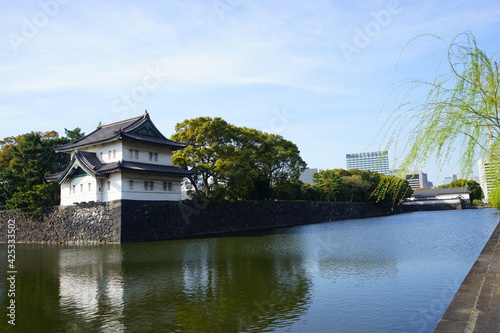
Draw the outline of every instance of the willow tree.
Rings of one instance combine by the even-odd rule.
[[[497,53],[490,56],[479,47],[474,35],[469,31],[455,36],[446,49],[442,64],[447,70],[437,74],[434,80],[430,81],[411,79],[400,82],[395,90],[401,98],[399,105],[390,116],[385,128],[389,134],[389,145],[395,145],[402,140],[406,142],[400,167],[403,171],[418,167],[426,163],[431,157],[435,157],[441,168],[450,158],[453,153],[459,153],[461,172],[468,175],[478,159],[485,158],[490,161],[490,165],[500,165],[500,147],[499,140],[500,134],[499,99],[500,73]],[[408,139],[401,136],[409,129]],[[500,179],[498,169],[496,179]],[[419,94],[425,92],[424,96]]]

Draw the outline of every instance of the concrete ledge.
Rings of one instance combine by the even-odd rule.
[[[446,332],[453,333],[461,332],[472,333],[496,333],[500,332],[500,222],[489,239],[475,263],[471,269],[443,315],[434,330],[434,333],[442,333]]]

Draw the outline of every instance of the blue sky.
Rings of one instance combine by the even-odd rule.
[[[385,148],[379,132],[388,115],[396,105],[392,99],[385,103],[396,82],[408,78],[432,79],[436,73],[436,57],[440,59],[447,44],[431,38],[420,38],[401,52],[407,42],[420,34],[433,33],[449,41],[456,34],[469,30],[473,32],[482,48],[491,54],[499,50],[500,4],[494,0],[456,1],[308,1],[214,0],[130,1],[19,0],[2,2],[0,21],[0,138],[27,132],[72,129],[78,126],[88,134],[98,125],[140,115],[147,109],[155,123],[166,136],[173,134],[175,124],[185,119],[202,116],[221,117],[231,123],[279,134],[297,144],[308,166],[324,169],[346,168],[345,154]],[[459,171],[453,160],[440,172],[432,161],[421,168],[437,186],[443,177]],[[396,167],[399,151],[389,148],[391,167]]]

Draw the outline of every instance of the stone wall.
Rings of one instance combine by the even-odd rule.
[[[466,208],[472,208],[464,202],[453,203],[449,203],[443,202],[442,203],[420,204],[403,204],[402,207],[403,211],[407,212],[418,211],[425,211],[446,210],[460,210]]]
[[[23,212],[18,210],[0,211],[0,243],[7,243],[7,225],[9,221],[15,221],[16,229],[16,242],[21,243],[64,243],[75,244],[112,243],[119,243],[121,238],[121,202],[116,201],[108,203],[90,203],[71,206],[58,206],[46,208],[41,215],[31,218],[26,216]]]
[[[29,218],[20,211],[0,211],[0,243],[7,243],[8,220],[16,220],[16,243],[74,243],[81,244],[104,243],[127,243],[195,237],[240,231],[289,226],[347,219],[388,215],[389,211],[379,206],[361,203],[278,202],[272,201],[248,202],[220,202],[186,201],[181,202],[165,201],[134,201],[124,200],[107,203],[90,203],[71,206],[59,206],[47,208],[39,217]]]
[[[240,231],[290,226],[315,223],[345,219],[359,218],[388,215],[389,211],[377,205],[361,203],[338,203],[262,201],[254,202],[205,202],[201,201],[165,202],[133,201],[122,201],[122,243],[193,237]]]

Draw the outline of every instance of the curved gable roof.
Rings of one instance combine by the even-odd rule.
[[[105,125],[101,125],[95,130],[89,134],[81,138],[70,143],[53,147],[57,152],[70,152],[74,150],[114,141],[121,139],[128,139],[128,140],[145,142],[153,144],[166,146],[173,150],[185,148],[188,145],[168,139],[159,131],[151,120],[147,112],[140,116],[117,122]]]

